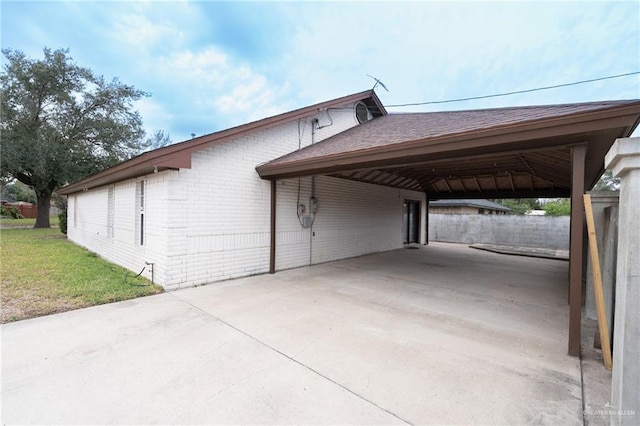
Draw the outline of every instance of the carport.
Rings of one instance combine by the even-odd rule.
[[[445,112],[389,114],[379,105],[384,115],[332,137],[257,167],[260,177],[271,181],[271,225],[270,272],[275,273],[276,241],[276,181],[283,179],[322,175],[397,188],[425,192],[427,199],[468,198],[501,198],[570,197],[572,209],[570,230],[569,301],[570,309],[568,354],[579,357],[584,265],[584,219],[582,194],[593,186],[602,174],[604,157],[616,138],[629,137],[640,121],[640,100],[627,101],[608,101],[572,104]]]

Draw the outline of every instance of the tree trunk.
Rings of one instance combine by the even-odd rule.
[[[37,192],[37,215],[35,224],[33,228],[50,228],[50,217],[49,219],[51,196],[52,198],[52,192],[45,193]]]

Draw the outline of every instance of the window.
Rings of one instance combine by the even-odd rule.
[[[108,213],[107,220],[107,230],[108,238],[113,239],[114,235],[114,213],[115,215],[114,208],[114,187],[109,185],[108,190],[108,198],[107,215]]]
[[[145,223],[144,219],[145,211],[145,181],[143,180],[136,183],[136,208],[137,212],[136,217],[136,237],[138,245],[144,245],[145,235]]]

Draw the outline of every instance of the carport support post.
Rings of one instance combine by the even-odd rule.
[[[584,216],[584,204],[583,199],[585,172],[586,144],[572,147],[572,176],[571,199],[570,240],[569,283],[569,302],[570,306],[569,321],[568,354],[576,357],[580,356],[581,331],[582,291]]]
[[[425,243],[423,244],[428,245],[429,243],[429,206],[430,202],[429,195],[428,193],[425,193],[426,197],[425,208]]]
[[[276,188],[277,182],[275,179],[271,181],[271,195],[270,200],[271,204],[270,209],[270,260],[269,273],[274,275],[275,271],[276,249]]]

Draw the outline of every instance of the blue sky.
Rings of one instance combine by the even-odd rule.
[[[619,2],[200,2],[180,1],[82,2],[60,1],[34,2],[1,0],[2,47],[21,50],[31,57],[42,57],[42,47],[68,48],[75,61],[110,79],[115,77],[152,95],[137,103],[147,130],[162,129],[168,131],[175,142],[247,122],[300,107],[371,88],[374,83],[366,74],[378,76],[390,90],[376,89],[385,105],[467,97],[547,86],[640,70],[640,1]],[[634,76],[571,87],[491,99],[407,108],[388,108],[392,112],[429,111],[640,98],[640,76]]]

